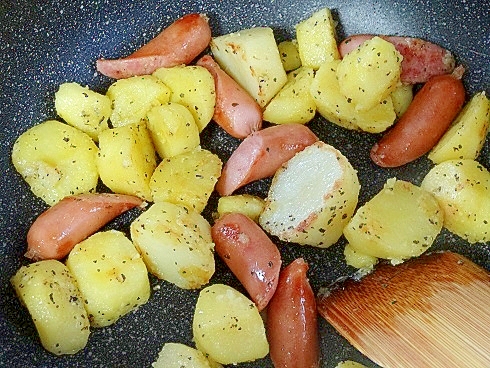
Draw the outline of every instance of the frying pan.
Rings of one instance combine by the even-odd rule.
[[[56,118],[53,100],[54,94],[61,82],[74,81],[103,93],[112,81],[95,72],[94,61],[100,57],[113,58],[129,54],[178,17],[191,12],[208,13],[214,36],[253,26],[269,26],[273,28],[278,41],[294,37],[294,25],[321,7],[330,6],[338,23],[338,38],[357,33],[372,33],[417,36],[442,45],[451,50],[467,69],[464,80],[469,96],[480,90],[490,93],[490,2],[473,0],[366,0],[362,1],[312,0],[295,1],[291,0],[184,0],[180,1],[152,0],[122,1],[96,0],[73,1],[57,0],[3,0],[0,5],[1,52],[0,137],[1,192],[0,197],[0,366],[19,367],[150,367],[164,342],[180,342],[192,345],[192,313],[199,292],[182,290],[168,283],[151,278],[153,292],[149,302],[111,326],[93,330],[86,349],[73,356],[55,357],[42,348],[29,315],[16,298],[8,279],[27,261],[24,257],[26,233],[31,223],[46,207],[40,200],[35,198],[11,164],[10,153],[14,140],[26,129],[49,118]],[[368,151],[380,136],[346,131],[318,117],[308,125],[323,140],[341,150],[357,170],[362,185],[360,205],[381,189],[387,178],[395,177],[418,184],[432,165],[425,157],[398,169],[380,169],[370,161]],[[328,249],[317,249],[278,242],[285,265],[300,255],[310,264],[309,278],[315,290],[355,271],[345,265],[342,254],[345,241],[342,237],[337,244]],[[322,367],[334,367],[340,360],[351,359],[372,367],[376,366],[359,353],[321,318],[320,327],[322,354]],[[486,269],[490,268],[490,244],[471,245],[443,230],[432,249],[450,249],[465,255]],[[210,124],[202,135],[202,146],[215,152],[225,161],[239,142],[229,137],[215,124]],[[237,281],[217,258],[217,271],[211,282],[223,282],[243,290]],[[248,186],[240,191],[265,196],[270,180],[263,180]],[[129,222],[138,214],[131,211],[107,226],[127,231]],[[490,143],[488,139],[478,161],[490,168]],[[240,367],[273,367],[269,357]],[[214,194],[204,214],[209,220],[217,199]]]

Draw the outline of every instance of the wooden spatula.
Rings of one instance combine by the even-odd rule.
[[[355,347],[373,361],[383,367],[432,367],[453,367],[490,368],[490,274],[463,256],[450,252],[443,252],[425,255],[396,266],[382,265],[359,281],[349,280],[330,288],[321,290],[318,299],[319,313],[341,334]]]

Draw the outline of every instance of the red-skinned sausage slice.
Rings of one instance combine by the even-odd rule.
[[[142,205],[143,201],[136,197],[125,195],[103,193],[105,194],[83,194],[75,196],[66,197],[40,215],[31,226],[27,235],[28,249],[25,256],[33,260],[52,259],[62,259],[72,250],[75,245],[94,233],[103,226],[116,217],[129,209]]]
[[[281,271],[278,287],[267,309],[267,334],[270,346],[270,355],[275,368],[315,368],[319,366],[319,345],[316,300],[307,278],[308,264],[300,258],[294,261]]]
[[[378,165],[384,167],[396,167],[401,166],[420,157],[429,151],[439,140],[461,110],[465,100],[465,90],[461,80],[463,69],[458,66],[452,74],[436,76],[431,78],[414,97],[413,101],[398,122],[372,147],[370,155],[372,160]]]
[[[227,161],[222,171],[222,173],[216,185],[216,189],[219,194],[223,196],[232,194],[237,189],[253,181],[272,176],[280,166],[306,147],[318,141],[316,135],[306,126],[299,124],[288,124],[269,127],[253,133],[243,140]]]
[[[245,215],[238,213],[230,213],[222,216],[212,227],[212,235],[216,252],[224,261],[245,288],[252,299],[256,304],[259,311],[266,307],[275,291],[279,280],[279,274],[281,266],[281,256],[277,247],[257,224]]]
[[[194,60],[209,44],[211,37],[211,31],[209,26],[207,17],[201,14],[194,13],[183,16],[166,28],[157,36],[132,54],[124,58],[111,60],[107,59],[99,59],[96,64],[97,70],[104,75],[117,79],[126,78],[137,75],[145,75],[150,74],[160,67],[170,67],[182,64],[187,64]]]
[[[236,138],[242,139],[261,128],[262,124],[262,109],[254,99],[231,77],[224,71],[220,67],[211,56],[207,55],[198,60],[197,65],[205,67],[213,76],[215,82],[216,92],[216,103],[213,120],[232,136]]]

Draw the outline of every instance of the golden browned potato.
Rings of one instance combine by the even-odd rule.
[[[149,271],[158,278],[165,280],[185,289],[194,289],[199,288],[208,283],[215,270],[214,255],[214,245],[211,235],[211,226],[198,212],[169,202],[160,202],[154,204],[137,218],[131,225],[131,238],[139,251]]]
[[[437,199],[444,213],[444,226],[450,231],[472,243],[480,242],[485,243],[490,241],[490,172],[476,160],[453,160],[445,161],[432,168],[423,180],[421,186],[433,194]]]
[[[337,46],[335,35],[335,31],[336,23],[333,19],[331,10],[328,8],[322,8],[314,13],[308,18],[296,25],[296,37],[298,45],[299,55],[301,62],[303,66],[310,67],[316,70],[324,63],[340,59],[340,55]]]
[[[121,317],[148,301],[150,294],[150,288],[147,268],[132,242],[120,231],[111,230],[96,233],[78,244],[70,253],[67,259],[66,264],[79,286],[91,325],[95,327],[103,327],[113,324]]]
[[[45,349],[56,355],[69,354],[75,354],[86,346],[90,332],[89,318],[85,309],[82,296],[72,275],[64,264],[56,260],[45,260],[22,266],[10,280],[22,304],[26,306],[31,316],[40,338],[41,343]]]
[[[434,196],[429,192],[409,182],[392,178],[387,181],[382,190],[361,207],[357,211],[344,229],[344,234],[352,250],[364,255],[391,260],[392,263],[398,263],[421,254],[430,247],[442,228],[444,216],[442,210]]]
[[[96,161],[102,182],[115,193],[133,195],[141,198],[145,200],[151,201],[152,197],[150,187],[150,179],[156,166],[156,155],[150,135],[144,123],[135,123],[103,131],[99,136],[99,150]]]
[[[57,203],[66,196],[79,194],[94,191],[98,182],[99,176],[96,163],[97,147],[91,138],[85,133],[78,129],[55,120],[49,120],[30,128],[19,137],[14,144],[12,151],[12,162],[15,168],[29,185],[32,192],[51,206]]]
[[[287,78],[281,59],[272,29],[268,27],[256,27],[247,29],[213,38],[210,45],[214,57],[223,70],[224,70],[231,76],[254,98],[261,107],[265,107],[267,104],[286,82]]]
[[[196,347],[217,362],[224,364],[233,364],[250,361],[265,357],[269,351],[269,345],[266,338],[264,323],[255,304],[242,294],[228,285],[220,284],[214,284],[202,290],[197,301],[193,320],[193,334]]]

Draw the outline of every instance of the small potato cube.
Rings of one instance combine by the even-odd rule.
[[[482,92],[475,94],[462,110],[451,126],[438,143],[429,153],[428,158],[436,164],[455,159],[470,159],[475,160],[479,155],[484,143],[489,130],[490,120],[490,101],[483,90]]]
[[[152,197],[155,202],[169,202],[181,205],[192,209],[199,213],[203,211],[218,179],[221,173],[222,163],[218,156],[207,150],[198,147],[193,150],[171,157],[163,159],[155,170],[150,181],[150,186]]]
[[[165,343],[160,352],[157,360],[152,365],[153,368],[222,368],[221,364],[210,361],[201,351],[180,343]]]
[[[298,45],[297,40],[286,40],[278,43],[278,49],[284,69],[287,72],[297,69],[301,66],[301,60],[299,56]]]
[[[156,166],[156,155],[150,135],[145,124],[130,124],[102,132],[99,137],[99,150],[97,158],[97,165],[102,182],[115,193],[133,195],[149,201],[152,200],[151,192],[149,184],[151,176]]]
[[[254,360],[265,357],[269,351],[269,346],[267,340],[263,321],[255,304],[242,294],[228,285],[214,284],[202,290],[197,301],[193,321],[193,335],[197,348],[205,353],[212,359],[223,364],[235,364]]]
[[[361,130],[373,133],[383,132],[395,122],[396,116],[392,100],[389,96],[371,109],[366,111],[361,111],[357,110],[351,100],[343,95],[340,90],[340,86],[336,75],[336,71],[340,61],[325,62],[316,73],[312,83],[310,92],[316,104],[318,112],[329,121],[345,128],[353,130]]]
[[[361,207],[357,211],[344,230],[344,234],[353,250],[362,254],[390,260],[394,264],[402,262],[409,258],[418,256],[426,251],[431,245],[441,230],[443,222],[443,213],[435,197],[429,192],[415,185],[405,181],[393,179],[388,180],[382,190]]]
[[[112,100],[113,111],[110,118],[113,127],[119,127],[130,124],[139,123],[146,118],[147,113],[152,107],[167,103],[170,98],[170,89],[162,81],[155,77],[150,75],[132,77],[125,79],[120,79],[113,83],[108,89],[106,94]]]
[[[413,99],[413,86],[410,84],[399,84],[391,94],[391,98],[393,103],[394,110],[397,117],[401,117],[405,112]]]
[[[389,96],[395,89],[400,82],[401,64],[403,58],[400,53],[396,50],[393,44],[379,37],[375,37],[366,41],[356,49],[344,56],[337,69],[337,76],[341,93],[348,98],[352,99],[352,102],[357,110],[366,111],[371,109]]]
[[[177,103],[170,102],[153,108],[148,112],[148,121],[147,126],[150,132],[156,150],[161,158],[172,157],[184,152],[192,150],[197,147],[200,143],[199,129],[195,122],[194,117],[186,107]]]
[[[252,219],[253,221],[258,222],[259,215],[263,210],[265,206],[265,201],[260,197],[248,194],[240,194],[238,195],[232,195],[228,196],[220,197],[218,201],[217,212],[217,216],[218,218],[227,213],[241,213]]]
[[[119,318],[148,301],[150,294],[148,272],[142,259],[132,243],[122,232],[113,230],[109,231],[96,233],[78,244],[69,254],[66,264],[76,280],[82,295],[91,325],[95,327],[103,327],[115,323]]]
[[[315,12],[308,18],[296,25],[296,35],[301,62],[303,66],[310,67],[317,70],[324,62],[341,59],[338,51],[335,33],[336,22],[333,19],[330,8],[324,8]]]
[[[365,366],[357,362],[346,360],[348,361],[345,361],[339,362],[335,368],[368,368]]]
[[[170,101],[178,103],[188,108],[194,118],[200,132],[206,127],[213,117],[216,100],[214,78],[206,68],[194,65],[191,66],[182,65],[169,68],[161,68],[155,71],[153,75],[165,83],[171,89]]]
[[[316,105],[314,100],[310,94],[310,88],[313,81],[314,73],[313,68],[302,67],[288,74],[288,81],[273,99],[269,103],[266,107],[263,113],[263,119],[275,124],[290,124],[292,123],[305,124],[311,120],[316,115]]]
[[[12,151],[12,162],[15,168],[29,185],[32,192],[51,206],[57,203],[66,196],[95,191],[99,177],[96,161],[97,155],[97,147],[91,138],[85,133],[78,129],[55,120],[48,120],[29,129],[16,139]]]
[[[283,86],[287,82],[287,77],[281,59],[272,29],[268,27],[256,27],[213,38],[210,45],[214,57],[223,70],[235,79],[257,102],[261,107],[265,107],[273,97]]]
[[[490,172],[475,160],[449,160],[437,165],[430,170],[423,180],[421,186],[435,196],[444,213],[444,226],[450,231],[472,243],[488,243],[490,239]]]
[[[145,263],[152,274],[161,279],[166,280],[184,289],[196,289],[209,282],[215,270],[214,255],[214,244],[211,237],[211,226],[200,214],[191,209],[167,202],[160,202],[154,204],[134,221],[131,225],[131,236],[135,245],[141,254]]]
[[[355,249],[349,244],[345,244],[344,253],[345,259],[347,264],[353,267],[360,269],[368,270],[372,270],[374,266],[378,263],[378,258],[373,256],[361,253]]]
[[[67,123],[72,126],[77,128],[86,133],[95,141],[97,141],[99,132],[108,128],[108,120],[112,113],[111,101],[109,97],[91,90],[87,87],[83,87],[77,83],[64,83],[60,85],[59,89],[55,94],[55,108],[58,115]]]
[[[259,218],[259,222],[263,229],[282,240],[325,248],[330,246],[336,242],[342,234],[343,229],[353,214],[357,204],[360,186],[357,174],[345,156],[333,147],[323,142],[319,141],[299,152],[275,173],[266,200],[265,208]]]
[[[50,352],[57,355],[68,354],[75,354],[86,346],[90,332],[89,318],[83,304],[83,300],[75,280],[66,266],[57,260],[44,260],[21,267],[10,280],[22,304],[26,306],[31,316],[39,335],[43,347]]]

